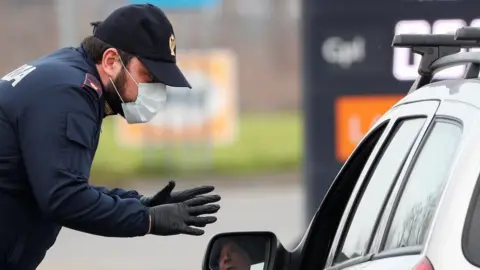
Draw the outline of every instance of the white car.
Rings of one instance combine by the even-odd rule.
[[[204,270],[286,269],[290,270],[353,269],[376,270],[458,270],[480,269],[480,78],[480,52],[460,52],[460,47],[479,47],[480,30],[468,27],[457,31],[456,35],[400,35],[395,37],[393,46],[413,48],[414,52],[424,54],[419,70],[420,75],[408,94],[377,121],[343,166],[318,209],[301,242],[295,250],[287,251],[272,232],[246,232],[224,233],[214,236],[207,249],[203,265]],[[244,252],[239,248],[221,251],[223,255],[213,256],[212,249],[218,242],[234,238],[264,239],[254,246],[256,254]],[[444,67],[469,64],[465,78],[432,82],[433,75]],[[258,255],[263,259],[254,261],[252,256]]]

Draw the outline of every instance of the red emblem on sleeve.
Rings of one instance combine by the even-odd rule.
[[[88,73],[86,73],[85,79],[83,83],[83,87],[88,87],[94,90],[95,90],[99,97],[101,97],[103,93],[102,87],[101,84],[98,79],[94,76]]]

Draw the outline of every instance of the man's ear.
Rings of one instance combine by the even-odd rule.
[[[122,67],[122,65],[119,60],[119,55],[117,49],[113,48],[109,48],[104,52],[102,60],[102,67],[104,71],[109,77],[114,78],[121,71]]]

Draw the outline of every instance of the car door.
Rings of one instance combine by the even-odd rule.
[[[452,172],[459,157],[468,145],[464,143],[466,138],[477,124],[477,109],[455,101],[443,101],[438,110],[426,134],[422,140],[420,147],[412,154],[413,158],[403,170],[388,202],[378,229],[378,232],[369,252],[375,254],[370,265],[366,269],[370,270],[385,269],[411,269],[423,259],[425,255],[424,251],[444,193]],[[445,231],[452,231],[452,228],[440,231],[440,235],[445,235]],[[466,213],[460,215],[453,220],[460,220]],[[444,220],[444,224],[450,224],[450,222]],[[461,199],[468,201],[467,197]],[[452,242],[449,246],[455,246]]]
[[[375,235],[383,212],[404,165],[409,163],[432,121],[434,115],[439,105],[439,101],[430,100],[414,102],[397,106],[391,110],[379,120],[379,122],[389,119],[385,137],[374,154],[370,155],[362,171],[348,202],[334,237],[326,264],[324,269],[361,269],[367,267],[373,255],[369,250]]]
[[[424,251],[441,199],[448,181],[450,173],[454,166],[461,148],[461,144],[464,133],[464,124],[470,124],[446,115],[436,115],[432,121],[425,135],[421,140],[420,146],[409,154],[413,159],[407,160],[395,183],[376,231],[375,237],[369,249],[369,254],[373,254],[369,261],[363,264],[361,268],[352,267],[347,269],[382,270],[384,269],[395,270],[426,269],[430,262],[426,258]]]

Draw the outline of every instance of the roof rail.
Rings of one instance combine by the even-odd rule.
[[[463,27],[456,30],[455,39],[459,41],[474,41],[479,42],[480,40],[480,28],[476,27]]]
[[[422,56],[421,62],[418,70],[419,76],[412,85],[408,93],[410,93],[418,89],[431,82],[435,73],[440,70],[451,66],[469,64],[469,66],[465,74],[465,78],[473,78],[478,77],[480,70],[480,54],[471,52],[459,53],[462,48],[480,48],[480,28],[468,29],[462,28],[457,31],[456,35],[440,34],[421,35],[407,34],[396,35],[393,40],[392,47],[402,47],[411,48],[413,52]],[[442,61],[436,64],[437,59]]]

